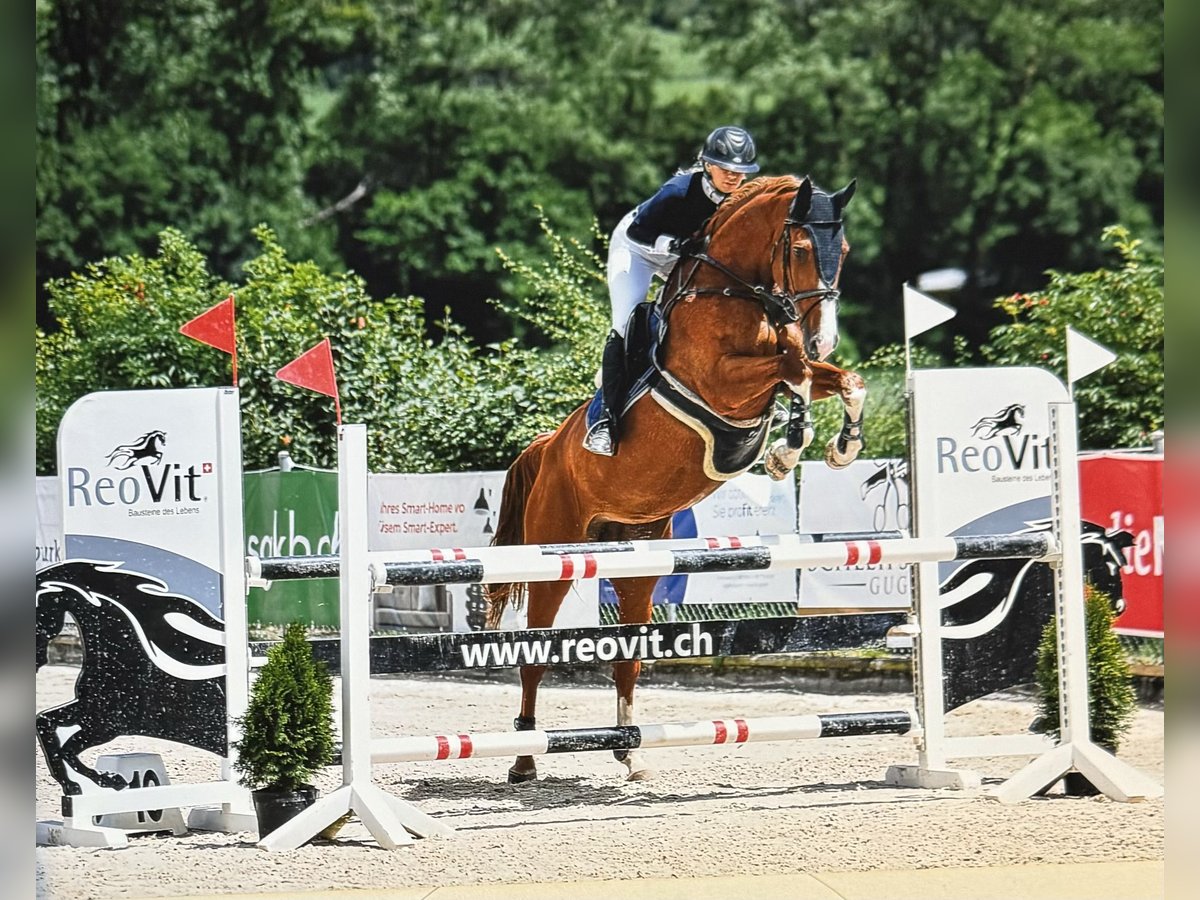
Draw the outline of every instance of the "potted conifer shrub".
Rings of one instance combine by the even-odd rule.
[[[317,800],[317,789],[308,783],[316,770],[332,761],[334,749],[332,711],[332,680],[324,664],[314,659],[304,625],[294,622],[286,628],[282,642],[269,649],[267,660],[251,690],[246,713],[238,721],[243,735],[234,745],[237,751],[235,769],[241,774],[240,782],[252,790],[261,839]]]
[[[1115,754],[1122,738],[1129,731],[1136,709],[1136,699],[1128,659],[1112,627],[1114,618],[1112,597],[1088,584],[1085,588],[1085,615],[1087,648],[1090,737],[1094,743]],[[1035,674],[1038,700],[1038,717],[1031,727],[1035,731],[1047,733],[1058,739],[1060,732],[1060,722],[1056,619],[1052,617],[1043,631],[1039,647]],[[1079,772],[1070,772],[1063,780],[1065,793],[1076,796],[1089,796],[1099,792]]]

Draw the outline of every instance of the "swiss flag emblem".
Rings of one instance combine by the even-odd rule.
[[[211,474],[213,469],[212,463],[208,462],[202,463],[202,474]]]

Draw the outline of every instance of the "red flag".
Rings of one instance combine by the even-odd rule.
[[[337,423],[341,424],[340,401],[334,370],[330,341],[326,338],[294,360],[277,371],[276,377],[288,383],[333,397],[335,401]]]
[[[179,332],[184,335],[232,355],[233,383],[237,387],[237,357],[235,323],[234,294],[225,299],[180,327]]]
[[[234,297],[232,293],[226,300],[222,301],[180,327],[180,333],[230,354],[235,353],[236,349],[234,318]]]

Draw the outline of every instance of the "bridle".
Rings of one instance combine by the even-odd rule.
[[[695,265],[680,279],[678,289],[665,305],[669,307],[680,297],[686,294],[706,294],[755,300],[762,305],[773,327],[778,330],[798,321],[803,328],[822,302],[830,300],[837,304],[840,297],[840,289],[828,287],[792,291],[790,281],[790,266],[786,258],[791,247],[794,227],[808,230],[815,249],[818,244],[812,226],[841,227],[842,219],[822,221],[800,221],[789,215],[779,238],[773,246],[770,259],[771,267],[781,250],[784,257],[783,282],[777,291],[762,285],[751,284],[724,264],[708,255],[705,249],[684,252],[681,259],[694,261]],[[700,265],[707,265],[718,270],[736,283],[737,287],[688,289]],[[703,248],[707,247],[711,234],[703,237]],[[821,276],[819,257],[816,261],[819,279]]]

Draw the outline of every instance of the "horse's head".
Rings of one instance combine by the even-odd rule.
[[[856,181],[852,181],[840,191],[830,194],[815,187],[807,176],[801,183],[791,204],[783,227],[784,255],[780,265],[783,295],[794,295],[804,336],[804,346],[811,358],[822,360],[831,354],[838,340],[837,305],[840,293],[837,287],[843,261],[850,248],[844,235],[842,214],[856,190]],[[805,310],[803,300],[811,301]]]
[[[842,214],[857,188],[855,180],[832,195],[814,185],[810,177],[783,176],[752,181],[728,200],[710,220],[708,254],[726,265],[739,279],[769,293],[769,303],[776,306],[784,323],[795,321],[801,329],[803,346],[809,358],[824,359],[831,354],[838,340],[837,308],[839,296],[838,283],[843,261],[849,249],[844,234]]]
[[[1083,566],[1087,583],[1110,598],[1114,615],[1120,616],[1127,606],[1123,593],[1122,570],[1127,564],[1125,551],[1134,544],[1133,535],[1127,531],[1108,531],[1096,524],[1084,520],[1082,527]]]

